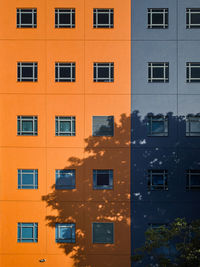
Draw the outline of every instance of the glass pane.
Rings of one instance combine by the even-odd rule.
[[[164,133],[164,122],[162,121],[153,121],[152,124],[152,133]]]
[[[22,184],[24,185],[28,185],[26,184],[32,185],[33,183],[33,174],[23,174],[22,177]]]
[[[70,132],[71,130],[71,122],[69,121],[65,122],[60,122],[60,131],[63,132]]]
[[[98,186],[105,185],[109,185],[109,174],[97,174],[97,184]]]
[[[33,77],[33,67],[22,67],[22,76],[23,78],[28,77]]]
[[[33,238],[33,227],[22,227],[22,238]]]
[[[71,74],[70,67],[60,67],[60,77],[64,77],[63,78],[67,77],[71,77]]]
[[[191,186],[200,186],[200,174],[198,175],[191,175]]]
[[[200,24],[200,14],[192,14],[191,17],[191,24]]]
[[[152,184],[155,185],[163,185],[164,183],[163,175],[153,175],[152,178]]]
[[[72,237],[72,228],[70,227],[60,227],[59,230],[60,230],[59,233],[60,234],[59,237],[61,239],[71,239]]]
[[[196,121],[191,121],[190,125],[191,129],[190,128],[191,132],[193,132],[196,133],[194,132],[198,133],[199,132],[200,134],[200,122],[199,121],[195,122]]]
[[[32,24],[32,13],[24,13],[22,14],[21,15],[21,24]]]
[[[22,131],[33,131],[33,122],[31,121],[22,121]]]
[[[60,14],[60,24],[70,24],[70,14],[69,13],[67,14]]]
[[[200,78],[200,67],[194,67],[196,68],[192,67],[191,70],[191,77],[194,78]]]
[[[107,78],[109,77],[109,68],[105,68],[101,67],[99,68],[98,69],[98,77]]]
[[[153,14],[152,17],[152,24],[163,24],[163,14]]]
[[[164,68],[160,67],[156,68],[158,67],[154,67],[153,70],[153,78],[163,78],[164,76]]]
[[[98,13],[98,24],[108,24],[109,22],[109,15],[108,14],[104,14],[100,13],[99,15]]]

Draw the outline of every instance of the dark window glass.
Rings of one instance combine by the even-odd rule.
[[[113,11],[113,9],[93,9],[93,27],[96,28],[113,28],[114,24]]]
[[[56,242],[59,243],[75,243],[75,231],[76,233],[75,224],[73,223],[56,223]]]
[[[75,170],[56,170],[56,189],[74,189],[75,187]]]
[[[168,28],[168,9],[164,8],[165,9],[155,9],[149,8],[148,11],[148,28],[156,28],[160,29],[165,28],[163,29]]]
[[[75,28],[75,9],[55,9],[55,27],[58,28]]]
[[[37,9],[17,9],[17,28],[36,28],[37,26]]]
[[[148,128],[148,136],[167,136],[168,134],[168,117],[157,115],[159,116],[148,116],[148,124],[147,122]]]
[[[96,189],[112,189],[113,187],[113,170],[102,170],[98,169],[100,170],[93,170],[93,188]]]
[[[114,80],[114,63],[94,63],[94,82],[113,82]]]
[[[148,63],[148,82],[169,82],[169,63],[163,62],[165,63],[161,63],[152,62]]]
[[[186,11],[186,28],[200,28],[200,9],[194,8],[187,8]]]
[[[166,190],[168,189],[167,172],[166,170],[149,170],[148,173],[148,186],[149,190]]]
[[[57,63],[59,62],[55,63],[55,81],[58,82],[75,82],[75,64],[74,62],[64,63]]]
[[[187,171],[186,182],[186,189],[191,190],[200,190],[200,170],[189,170]]]
[[[93,136],[113,136],[114,132],[114,117],[112,116],[93,116]]]
[[[196,62],[195,63],[187,62],[186,65],[186,81],[190,83],[195,82],[200,82],[200,63]]]
[[[113,223],[93,223],[93,243],[105,243],[110,244],[114,243],[114,227]]]

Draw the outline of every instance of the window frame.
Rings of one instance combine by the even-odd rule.
[[[112,8],[93,8],[93,28],[96,29],[100,28],[103,29],[113,29],[114,27],[114,9]],[[99,18],[98,17],[99,14],[104,14],[108,15],[108,23],[98,23]]]
[[[16,24],[17,28],[18,28],[22,29],[21,28],[25,29],[28,28],[33,28],[31,29],[37,28],[37,8],[17,8],[16,11]],[[22,17],[24,10],[26,14],[31,14],[32,22],[31,24],[23,24],[21,23]],[[31,10],[32,11],[27,11],[27,10]],[[18,22],[19,19],[19,24]]]
[[[18,225],[17,230],[17,242],[20,243],[37,243],[38,241],[38,223],[28,222],[18,222],[17,227]],[[24,238],[23,235],[23,228],[32,228],[32,238]],[[28,241],[28,240],[32,240],[33,241]],[[31,225],[32,223],[32,227]]]
[[[112,115],[110,116],[92,116],[92,136],[95,137],[104,137],[102,136],[109,137],[114,137],[114,129],[115,125],[114,120],[114,116]],[[112,129],[112,134],[106,134],[106,136],[104,132],[104,135],[100,134],[98,134],[98,131],[96,135],[94,130],[95,130],[94,126],[95,128],[95,124],[94,121],[95,123],[95,118],[99,118],[101,117],[106,117],[107,119],[112,118],[112,124],[113,122]]]
[[[199,180],[199,185],[195,186],[197,185],[191,185],[191,178],[192,180],[191,176],[198,176],[200,177],[200,170],[194,170],[188,169],[190,170],[186,170],[186,190],[189,191],[200,191],[200,178]]]
[[[148,62],[148,83],[168,83],[169,81],[169,62]],[[154,77],[154,69],[156,69],[157,68],[161,68],[163,71],[163,77]]]
[[[38,134],[38,116],[24,115],[18,115],[17,118],[17,135],[20,136],[37,136]],[[29,131],[23,131],[23,122],[26,121],[32,121],[32,126],[33,130],[31,131],[27,132]],[[28,133],[30,132],[30,134]]]
[[[114,62],[94,62],[93,65],[93,82],[97,83],[98,82],[114,82]],[[99,69],[103,68],[102,69],[104,68],[107,72],[108,70],[108,77],[99,77]]]
[[[167,170],[163,170],[162,168],[162,170],[158,169],[157,170],[153,169],[149,169],[148,172],[148,190],[151,191],[167,191],[168,189],[168,172]],[[156,175],[160,176],[161,174],[163,177],[163,184],[161,185],[154,185],[153,182],[153,176],[157,176]]]
[[[17,62],[17,82],[38,82],[38,62]],[[32,68],[32,78],[31,76],[29,77],[23,77],[23,68],[27,68],[25,67],[30,68]]]
[[[186,120],[186,136],[189,137],[199,137],[200,135],[200,131],[198,132],[192,132],[191,130],[191,126],[192,122],[199,122],[200,125],[200,115],[187,115]]]
[[[55,172],[56,181],[55,184],[55,189],[58,190],[68,190],[75,189],[76,187],[76,170],[74,169],[56,169]],[[61,172],[66,172],[64,171],[69,172],[71,171],[72,175],[72,177],[73,183],[70,185],[61,185],[57,184],[57,182],[59,179],[59,175],[61,175]]]
[[[193,78],[192,75],[192,68],[199,68],[199,72],[200,70],[200,62],[186,62],[186,82],[189,83],[196,83],[200,82],[200,75],[199,78]]]
[[[74,62],[55,62],[55,82],[75,82],[76,80],[76,63]],[[69,77],[65,76],[67,77],[62,77],[61,74],[61,68],[69,68],[70,75]]]
[[[55,136],[76,136],[76,117],[74,116],[55,116]],[[61,129],[61,122],[70,122],[70,124],[71,130],[68,132],[63,132],[59,129]],[[73,129],[74,127],[74,131]]]
[[[76,20],[75,14],[76,16],[75,8],[55,8],[55,28],[62,28],[60,29],[67,28],[75,28],[75,18]],[[58,23],[60,22],[60,14],[65,14],[67,17],[68,13],[70,17],[70,22],[69,24],[65,23],[67,24],[62,24]],[[74,19],[74,24],[73,22]],[[56,22],[57,20],[57,24]]]
[[[114,223],[112,222],[93,222],[92,225],[92,243],[95,244],[114,244],[114,234],[115,230],[114,227]],[[101,241],[95,241],[95,237],[94,226],[98,224],[104,225],[108,224],[107,225],[109,224],[112,225],[112,240],[111,242]]]
[[[148,115],[147,119],[148,119],[147,125],[148,129],[148,136],[151,137],[167,137],[169,132],[169,120],[168,116],[160,115]],[[153,128],[153,124],[154,120],[156,122],[162,121],[163,123],[164,131],[162,132],[156,132],[154,133],[152,129]]]
[[[76,224],[74,223],[56,223],[55,228],[55,239],[56,243],[76,243]],[[71,238],[69,239],[64,239],[59,237],[60,229],[61,228],[69,228],[73,229],[71,231]],[[71,240],[71,242],[68,241]]]
[[[38,169],[18,169],[18,189],[38,189]],[[23,181],[23,174],[30,174],[32,173],[27,171],[32,171],[33,178],[31,179],[33,179],[33,183],[31,184],[24,184]]]
[[[168,29],[169,21],[169,9],[167,8],[148,8],[147,11],[147,28],[150,29]],[[161,24],[153,24],[153,14],[161,14],[163,18],[163,23]],[[161,11],[159,13],[159,10],[163,10]]]
[[[186,29],[195,29],[200,28],[200,21],[199,22],[199,24],[193,24],[191,23],[192,19],[192,14],[199,14],[199,20],[200,20],[200,8],[186,8]]]
[[[113,169],[93,169],[93,189],[96,190],[109,190],[113,189]],[[104,172],[107,172],[109,176],[109,185],[97,185],[97,178],[98,172],[101,172],[104,174]],[[98,173],[100,174],[102,173]]]

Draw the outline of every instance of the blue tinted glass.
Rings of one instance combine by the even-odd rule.
[[[164,131],[164,122],[162,121],[153,121],[152,124],[152,132],[155,133],[163,133]]]
[[[22,177],[22,184],[25,184],[23,185],[28,184],[33,184],[34,183],[33,180],[33,174],[23,174]]]
[[[33,122],[31,121],[22,121],[22,131],[33,131]]]
[[[163,175],[155,175],[151,178],[153,179],[152,184],[155,185],[163,185],[164,181],[163,179]]]
[[[22,230],[22,238],[27,239],[25,238],[29,239],[32,239],[33,237],[33,227],[23,227]]]
[[[60,131],[63,132],[70,132],[71,130],[71,122],[70,121],[64,122],[61,121],[60,124]]]

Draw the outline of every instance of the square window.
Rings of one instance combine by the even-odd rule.
[[[114,26],[114,10],[112,9],[93,9],[93,28],[113,28]]]
[[[187,8],[186,11],[186,28],[200,28],[200,8]]]
[[[148,116],[148,124],[147,122],[148,128],[148,136],[168,136],[168,117],[157,115],[159,116]]]
[[[93,66],[94,74],[93,72],[94,76],[93,82],[114,82],[114,63],[94,63]]]
[[[113,170],[93,170],[93,189],[112,189],[113,187]]]
[[[18,223],[18,235],[17,242],[24,242],[29,243],[38,242],[38,223]]]
[[[55,188],[58,189],[74,189],[75,187],[75,170],[69,170],[71,169],[67,170],[63,169],[64,170],[56,170],[56,184]]]
[[[67,117],[61,116],[56,116],[55,119],[55,135],[58,136],[75,136],[75,117],[71,116]]]
[[[112,244],[114,243],[114,224],[112,223],[93,223],[92,225],[93,239],[93,243],[97,243]]]
[[[200,170],[188,170],[186,176],[186,189],[191,190],[200,190]]]
[[[36,28],[37,26],[37,9],[33,8],[31,9],[17,9],[17,28]]]
[[[93,116],[93,136],[113,136],[114,134],[114,116]]]
[[[18,62],[17,65],[17,81],[20,82],[37,82],[38,78],[38,74],[37,72],[38,66],[37,62]]]
[[[38,170],[32,169],[18,169],[18,189],[38,189]]]
[[[75,28],[75,9],[72,8],[70,9],[56,8],[55,11],[55,28]]]
[[[75,243],[75,224],[73,223],[56,223],[56,242],[59,243]]]
[[[57,63],[59,62],[55,63],[55,81],[58,82],[75,82],[75,64],[74,62],[64,63]]]
[[[193,63],[187,62],[186,65],[186,82],[190,83],[195,82],[200,82],[200,63]]]
[[[159,63],[153,62],[155,63],[150,62],[149,64],[148,62],[148,82],[152,83],[153,82],[169,82],[169,63],[163,62],[164,63]]]
[[[156,28],[160,29],[164,29],[168,28],[168,9],[166,8],[158,9],[160,8],[149,8],[148,11],[148,28],[151,29]]]
[[[17,135],[36,135],[38,134],[37,129],[37,116],[18,116],[17,119]]]
[[[200,116],[188,115],[186,121],[186,136],[200,136]]]
[[[151,190],[168,190],[168,172],[165,170],[149,170],[148,173],[148,189]]]

